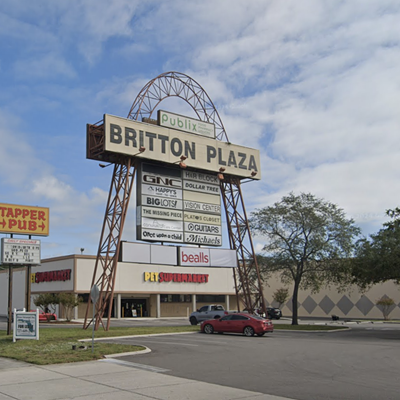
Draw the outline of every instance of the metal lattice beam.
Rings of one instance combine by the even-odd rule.
[[[238,265],[237,269],[234,269],[234,274],[237,296],[242,300],[245,309],[253,313],[255,309],[260,304],[265,314],[266,312],[261,279],[252,239],[250,232],[249,225],[244,203],[240,180],[236,178],[229,178],[220,183],[226,214],[230,244],[230,248],[236,250]],[[238,310],[241,308],[238,301]]]
[[[90,302],[88,302],[85,318],[84,328],[87,328],[93,321],[96,330],[101,323],[105,330],[109,329],[113,300],[114,290],[122,233],[130,199],[136,170],[134,162],[132,158],[120,158],[120,162],[115,164],[109,194],[103,225],[95,266],[92,282],[92,288],[95,284],[99,287],[100,295],[96,308],[94,317],[88,322],[88,314]],[[103,315],[108,308],[107,322],[105,326],[103,322]],[[101,273],[100,277],[96,280],[98,269]]]

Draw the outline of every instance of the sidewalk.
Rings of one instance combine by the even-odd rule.
[[[60,400],[64,399],[85,400],[147,400],[151,399],[164,400],[198,400],[209,399],[228,400],[232,399],[255,400],[282,400],[286,398],[201,382],[166,375],[164,370],[121,361],[115,358],[86,362],[40,366],[29,364],[0,357],[0,400]]]

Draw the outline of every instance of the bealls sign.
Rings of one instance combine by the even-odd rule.
[[[209,249],[203,248],[179,247],[179,264],[182,266],[211,266],[210,259]]]

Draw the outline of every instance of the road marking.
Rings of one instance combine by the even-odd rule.
[[[196,344],[188,344],[180,342],[161,341],[157,341],[151,340],[151,343],[156,343],[167,344],[165,343],[172,344],[185,346],[189,346],[198,347],[200,346]]]

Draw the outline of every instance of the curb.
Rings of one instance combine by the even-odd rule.
[[[131,338],[138,337],[144,337],[161,336],[172,335],[180,334],[178,335],[185,334],[190,334],[199,333],[196,331],[192,332],[173,332],[167,333],[151,334],[137,335],[117,336],[113,336],[105,338],[95,338],[94,341],[110,340],[117,339]],[[91,337],[90,339],[86,339],[78,340],[81,342],[85,342],[92,341]]]

